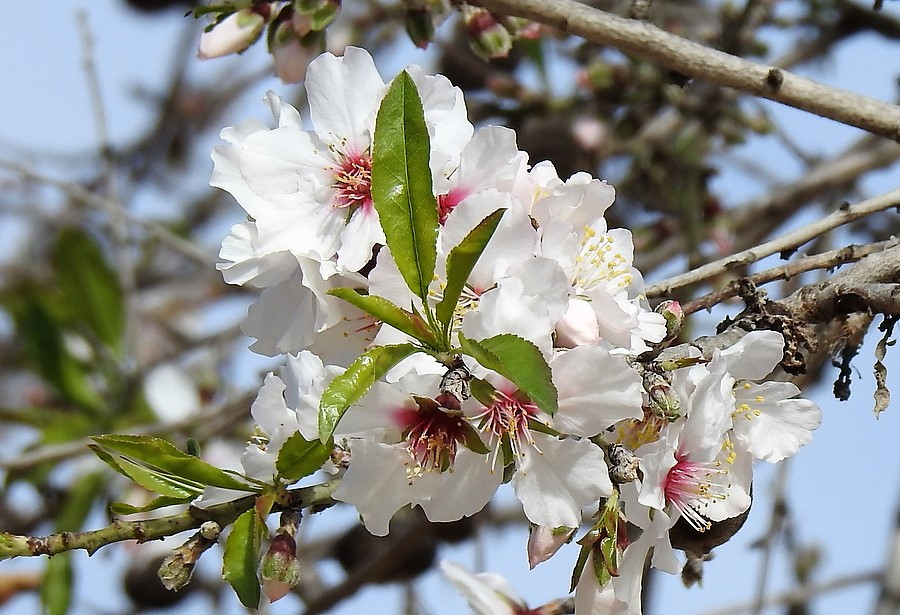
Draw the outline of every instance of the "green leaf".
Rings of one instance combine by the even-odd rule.
[[[430,143],[422,105],[417,89],[410,75],[404,71],[393,80],[379,108],[375,126],[371,186],[372,199],[392,255],[406,283],[412,292],[427,302],[428,286],[432,281],[435,269],[438,222],[437,202],[432,192],[431,172],[429,167]]]
[[[578,557],[576,561],[570,581],[570,587],[569,591],[570,593],[574,591],[589,557],[593,546],[589,544],[581,547]]]
[[[353,362],[344,373],[334,378],[322,394],[319,408],[318,423],[320,441],[324,443],[328,441],[341,418],[349,406],[362,398],[372,385],[401,360],[420,350],[412,344],[400,344],[398,345],[378,346],[369,349]]]
[[[104,482],[103,474],[99,472],[92,472],[81,476],[71,484],[57,513],[56,530],[60,532],[67,531],[80,531]],[[44,613],[48,615],[64,615],[70,607],[74,572],[71,561],[71,553],[63,553],[51,557],[47,564],[41,586],[40,595]]]
[[[142,487],[166,497],[175,498],[192,498],[202,494],[203,486],[175,478],[167,473],[136,463],[125,457],[118,457],[117,462],[122,470],[129,478]]]
[[[416,339],[428,347],[438,349],[438,337],[427,322],[420,315],[404,310],[383,297],[377,296],[360,294],[357,290],[349,288],[334,288],[328,293],[350,303],[383,322]]]
[[[87,324],[101,341],[114,349],[120,349],[125,326],[125,310],[122,291],[116,273],[107,263],[101,248],[94,238],[79,228],[67,228],[61,232],[54,247],[53,260],[57,275],[57,283],[64,296],[64,302],[72,317]]]
[[[512,334],[502,334],[478,341],[468,339],[460,332],[459,337],[462,352],[475,359],[483,366],[496,372],[510,380],[536,404],[552,417],[558,409],[558,392],[552,381],[550,368],[539,349],[531,342]]]
[[[333,447],[330,443],[324,444],[318,440],[308,441],[298,432],[291,436],[281,447],[276,462],[276,468],[280,477],[289,481],[295,481],[311,474],[320,468],[329,459]]]
[[[69,609],[71,602],[73,575],[70,551],[52,556],[47,563],[41,585],[40,594],[43,610],[46,615],[64,615]]]
[[[61,327],[60,316],[49,310],[40,296],[29,294],[17,311],[16,324],[24,342],[25,351],[39,373],[68,400],[94,414],[101,413],[103,406],[103,402],[88,380],[87,371],[81,364],[66,348]]]
[[[260,599],[260,582],[258,576],[262,538],[266,527],[255,508],[251,508],[238,517],[226,542],[223,557],[223,577],[232,587],[244,606],[254,609],[258,608]]]
[[[197,496],[180,497],[160,496],[143,506],[135,506],[122,502],[115,502],[110,505],[110,510],[117,515],[128,515],[137,513],[146,512],[169,506],[188,503]]]
[[[477,262],[494,233],[506,209],[498,209],[486,217],[468,233],[464,239],[450,251],[447,260],[447,282],[441,301],[436,307],[436,316],[443,326],[445,331],[449,332],[450,324],[460,296],[467,280]]]
[[[144,463],[149,466],[202,485],[245,491],[258,491],[252,486],[246,480],[240,479],[234,474],[218,468],[182,451],[167,441],[153,436],[113,435],[102,435],[91,438],[100,445]]]

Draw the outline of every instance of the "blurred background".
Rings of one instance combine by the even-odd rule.
[[[145,502],[148,496],[104,468],[84,447],[89,434],[117,432],[160,434],[179,445],[196,437],[210,462],[234,465],[252,428],[248,409],[267,371],[278,367],[278,359],[253,355],[240,328],[254,289],[227,286],[215,268],[219,244],[244,213],[229,195],[207,186],[219,129],[252,118],[271,122],[262,98],[269,88],[304,110],[303,85],[286,85],[273,76],[273,63],[263,40],[238,56],[199,61],[196,47],[205,22],[185,15],[189,2],[62,0],[49,4],[14,3],[4,8],[0,142],[0,530],[31,535],[107,525],[110,501]],[[411,62],[444,74],[464,90],[472,123],[512,126],[533,163],[549,158],[563,178],[582,170],[609,181],[618,191],[609,224],[634,230],[637,265],[650,283],[753,245],[854,202],[900,187],[900,145],[822,118],[676,74],[640,59],[545,28],[538,39],[516,38],[507,57],[484,61],[484,42],[456,15],[440,23],[427,50],[415,47],[404,27],[420,25],[425,3],[348,0],[320,43],[337,54],[349,43],[370,49],[385,80]],[[805,395],[820,404],[825,418],[812,443],[787,463],[757,466],[753,509],[745,526],[705,567],[702,587],[685,588],[679,578],[653,573],[648,576],[645,614],[753,613],[873,613],[881,589],[877,579],[897,538],[900,497],[900,420],[896,406],[873,416],[873,346],[881,335],[873,328],[850,366],[851,397],[841,403],[831,392],[838,373],[825,352],[803,382]],[[269,608],[276,613],[466,613],[465,602],[431,565],[439,558],[503,574],[533,607],[564,596],[578,548],[572,544],[530,573],[524,551],[528,528],[511,492],[502,492],[490,508],[469,522],[434,528],[411,513],[393,524],[418,543],[390,569],[359,574],[368,556],[388,546],[368,536],[345,505],[303,520],[300,545],[305,574],[295,593]],[[649,18],[660,27],[717,48],[882,100],[898,101],[900,3],[888,0],[881,10],[850,0],[656,1]],[[49,613],[243,612],[230,588],[221,581],[219,548],[205,554],[189,589],[175,594],[160,588],[154,574],[161,558],[187,536],[169,542],[105,547],[96,554],[0,561],[0,613]],[[886,240],[898,233],[900,217],[892,210],[819,238],[800,253]],[[718,321],[743,309],[739,300],[693,315],[683,339],[712,334]],[[773,299],[829,273],[813,272],[765,286]],[[736,273],[678,293],[684,302],[736,278]],[[900,362],[889,348],[887,385],[899,385]],[[628,4],[590,2],[624,16]],[[772,256],[750,269],[754,272],[783,262]],[[752,604],[762,593],[778,602],[764,607]]]

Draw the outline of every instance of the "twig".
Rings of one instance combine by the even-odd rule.
[[[900,142],[900,107],[841,89],[830,87],[774,67],[761,65],[701,45],[662,30],[646,22],[622,18],[584,5],[574,0],[479,0],[471,2],[498,13],[523,17],[549,25],[568,33],[649,59],[689,77],[695,77],[769,99],[895,140]]]
[[[883,577],[881,579],[881,591],[872,615],[896,615],[900,606],[900,509],[897,509],[894,532],[890,540],[888,559],[885,565]]]
[[[769,596],[762,601],[764,607],[789,604],[806,601],[822,594],[852,586],[879,581],[883,577],[879,571],[870,571],[833,579],[829,581]],[[743,602],[703,613],[703,615],[734,615],[751,611],[755,607],[755,602]]]
[[[5,168],[20,175],[25,179],[57,188],[77,202],[106,211],[119,211],[128,222],[140,226],[169,247],[180,254],[206,268],[212,267],[216,261],[214,255],[205,251],[194,244],[173,233],[163,226],[154,222],[143,219],[133,214],[116,202],[88,191],[79,184],[49,177],[15,163],[0,161],[0,168]]]
[[[832,269],[842,264],[857,261],[870,254],[876,253],[895,246],[900,245],[900,238],[895,237],[888,240],[868,244],[852,245],[814,255],[799,258],[789,263],[747,276],[745,278],[757,285],[777,280],[788,280],[801,273],[819,269]],[[723,288],[700,297],[682,305],[682,309],[687,315],[703,309],[707,309],[739,294],[739,285],[736,279]]]
[[[756,262],[767,256],[792,250],[826,232],[866,216],[900,205],[900,188],[851,206],[844,207],[824,218],[774,239],[749,249],[697,268],[692,271],[670,278],[659,283],[648,286],[645,293],[648,297],[667,296],[674,290],[706,280],[733,269]]]
[[[786,186],[775,189],[763,196],[732,208],[725,212],[721,225],[734,229],[741,229],[741,234],[735,240],[735,250],[752,246],[778,226],[788,217],[796,213],[800,206],[852,183],[864,172],[888,166],[900,158],[900,144],[881,140],[867,134],[835,157],[807,170],[800,179]],[[674,236],[661,244],[651,252],[636,258],[636,266],[645,273],[677,256],[683,249],[684,240],[679,236]]]
[[[778,539],[783,529],[785,521],[788,516],[787,502],[785,496],[788,470],[790,458],[778,465],[773,492],[773,500],[769,524],[761,541],[762,555],[759,564],[759,569],[753,611],[754,615],[758,615],[762,612],[771,560]]]
[[[232,523],[240,514],[254,506],[257,496],[250,495],[236,500],[202,509],[191,507],[185,512],[155,519],[136,521],[116,520],[105,528],[82,532],[64,532],[41,537],[19,536],[0,531],[0,560],[21,556],[53,555],[68,551],[83,549],[92,555],[98,548],[117,542],[135,539],[140,543],[173,535],[186,530],[199,527],[204,521],[213,520],[223,527]],[[339,484],[339,478],[322,484],[288,491],[289,500],[283,508],[302,508],[328,506],[333,503],[332,494]],[[275,512],[283,507],[276,506]]]
[[[133,345],[133,295],[135,287],[135,277],[133,264],[129,251],[129,236],[127,222],[123,214],[125,209],[121,202],[117,181],[117,170],[110,141],[105,108],[94,58],[94,42],[85,11],[80,9],[75,15],[81,39],[83,66],[92,108],[94,112],[99,149],[105,165],[106,198],[119,206],[106,208],[110,219],[111,237],[114,248],[118,278],[123,291],[123,298],[125,305],[125,331],[124,336],[126,356],[130,356],[130,350]]]
[[[172,434],[190,432],[192,436],[202,440],[223,430],[240,418],[247,416],[247,408],[250,402],[249,396],[244,396],[230,403],[207,408],[196,415],[180,421],[166,424],[155,423],[131,428],[122,428],[126,432],[133,435],[149,435]],[[19,453],[12,457],[0,460],[0,470],[15,472],[28,469],[44,463],[55,462],[90,452],[87,447],[91,442],[88,438],[83,438],[66,443],[47,445],[26,453]],[[202,433],[198,433],[198,427],[202,429]]]

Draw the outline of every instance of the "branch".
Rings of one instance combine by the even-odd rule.
[[[756,244],[784,222],[786,218],[797,212],[801,205],[833,192],[843,193],[846,187],[856,181],[862,173],[892,165],[900,156],[900,146],[896,143],[880,140],[870,135],[866,135],[835,157],[805,170],[802,177],[789,185],[776,188],[766,195],[728,209],[718,223],[730,229],[742,229],[734,239],[735,246],[748,247]],[[636,266],[645,273],[673,259],[683,250],[684,242],[682,236],[676,235],[665,241],[648,253],[636,258]]]
[[[140,543],[173,535],[183,531],[200,527],[204,521],[215,521],[222,527],[229,525],[241,514],[255,505],[257,495],[249,495],[240,499],[212,506],[206,509],[192,507],[181,513],[155,519],[136,521],[117,520],[105,528],[82,532],[64,532],[41,537],[29,537],[0,532],[0,560],[21,556],[53,555],[68,551],[83,549],[90,555],[103,546],[127,540],[136,540]],[[288,491],[289,500],[285,508],[327,507],[333,503],[331,496],[339,483],[338,478],[322,484]]]
[[[761,603],[765,607],[776,605],[788,605],[800,602],[805,602],[812,598],[825,593],[856,585],[879,581],[883,576],[877,571],[871,571],[842,577],[818,584],[766,597]],[[735,604],[704,613],[703,615],[733,615],[751,611],[755,605],[755,601]]]
[[[695,77],[775,101],[883,136],[900,142],[900,107],[878,100],[822,84],[774,67],[757,64],[702,45],[667,32],[643,21],[625,19],[584,5],[574,0],[479,0],[469,2],[495,12],[527,18],[582,37],[593,42],[610,46],[646,58],[689,77]]]
[[[821,269],[833,269],[843,264],[857,261],[869,255],[900,245],[900,238],[895,237],[884,241],[860,245],[852,245],[814,255],[799,258],[794,261],[760,272],[745,277],[756,286],[776,280],[788,280],[801,273]],[[691,314],[703,309],[709,309],[725,300],[738,295],[740,291],[739,280],[733,280],[724,287],[681,305],[685,314]]]
[[[129,222],[141,227],[153,236],[176,252],[206,268],[211,268],[216,260],[214,255],[174,233],[161,224],[141,218],[124,208],[117,202],[93,193],[76,183],[48,177],[30,169],[24,165],[0,160],[0,168],[4,168],[21,175],[24,179],[55,187],[77,202],[108,212],[112,216],[120,216]]]
[[[691,271],[647,287],[645,294],[649,297],[668,296],[672,291],[716,276],[733,269],[751,264],[773,254],[788,252],[828,231],[871,214],[900,205],[900,188],[851,206],[843,207],[822,219],[757,246],[700,267]]]

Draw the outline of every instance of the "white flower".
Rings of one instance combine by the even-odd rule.
[[[280,125],[271,131],[252,124],[224,130],[222,136],[230,145],[214,149],[215,166],[211,184],[229,190],[256,222],[262,249],[274,251],[286,250],[324,262],[336,256],[340,271],[359,271],[370,259],[374,245],[385,241],[370,195],[372,142],[376,112],[386,89],[370,55],[363,49],[348,47],[341,58],[325,53],[309,64],[306,82],[313,132],[304,131],[297,112],[270,94],[269,101]],[[426,76],[415,66],[408,69],[419,89],[431,141],[431,166],[436,176],[457,165],[460,151],[473,133],[467,118],[461,92],[440,76]]]
[[[810,400],[794,398],[801,392],[794,384],[782,382],[772,382],[757,384],[744,381],[737,384],[734,388],[736,407],[733,423],[733,429],[737,440],[750,454],[759,459],[774,463],[793,455],[802,446],[809,443],[812,438],[811,432],[820,425],[822,417],[818,406]]]
[[[502,576],[491,573],[472,574],[459,565],[442,559],[440,566],[442,572],[465,598],[476,615],[516,615],[522,613],[529,612],[527,605]]]

